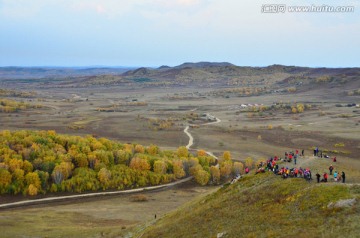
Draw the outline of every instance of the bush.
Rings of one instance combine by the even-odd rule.
[[[144,202],[148,201],[148,198],[143,194],[135,194],[137,195],[133,195],[130,197],[130,201],[135,202]]]

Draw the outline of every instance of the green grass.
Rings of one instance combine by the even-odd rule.
[[[340,237],[344,234],[348,237],[357,237],[360,231],[360,208],[358,203],[353,208],[330,209],[326,207],[329,203],[344,199],[360,196],[360,186],[347,186],[340,184],[323,184],[309,183],[302,179],[283,179],[270,173],[254,175],[245,177],[235,184],[225,186],[215,193],[184,206],[160,220],[153,226],[147,229],[143,237],[216,237],[217,233],[226,232],[226,237],[287,237],[291,236],[304,237]]]

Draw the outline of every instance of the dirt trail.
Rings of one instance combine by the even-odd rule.
[[[102,196],[120,194],[128,194],[146,191],[158,190],[159,189],[166,188],[180,184],[191,180],[193,178],[191,177],[187,177],[187,178],[179,180],[178,181],[167,184],[160,185],[156,186],[146,187],[135,189],[117,191],[107,192],[90,193],[86,194],[73,195],[65,196],[53,197],[38,199],[22,201],[10,203],[2,204],[0,204],[0,208],[6,208],[24,206],[28,205],[41,204],[54,201],[61,201],[65,200],[82,198],[91,197]]]
[[[194,143],[194,139],[190,132],[189,133],[190,125],[189,125],[185,127],[184,132],[189,138],[189,141],[187,146],[186,147],[187,149],[191,149],[191,147]],[[202,124],[199,126],[203,126],[216,124],[221,122],[222,121],[218,118],[216,118],[216,121]],[[212,157],[217,161],[218,161],[218,157],[213,154],[212,152],[206,151],[205,151],[207,155],[211,156]],[[216,167],[219,167],[219,165],[217,162]]]

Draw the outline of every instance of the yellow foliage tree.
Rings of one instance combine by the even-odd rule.
[[[210,174],[201,168],[201,169],[196,170],[196,173],[195,171],[194,175],[196,182],[203,186],[207,184],[208,183],[210,178]]]
[[[158,160],[154,162],[154,172],[157,173],[161,174],[165,174],[167,169],[167,165],[164,161]]]
[[[32,185],[36,187],[38,189],[42,188],[41,187],[41,183],[40,179],[38,175],[39,174],[35,172],[31,172],[27,174],[26,173],[25,179],[26,183],[28,186]]]
[[[211,165],[210,170],[211,179],[214,184],[218,184],[220,181],[220,169],[216,166],[212,166]]]
[[[244,172],[244,165],[240,162],[234,162],[233,167],[234,174],[237,176]]]
[[[231,155],[230,151],[225,151],[223,154],[223,159],[226,161],[231,160]]]
[[[30,196],[34,196],[38,194],[38,189],[35,185],[31,184],[30,184],[28,188],[28,193]]]
[[[111,173],[108,169],[104,168],[101,168],[100,171],[99,170],[97,177],[98,175],[98,180],[99,180],[103,187],[103,189],[106,189],[109,185],[109,184],[111,177]]]
[[[17,169],[21,169],[23,166],[23,161],[19,159],[12,159],[8,162],[9,168],[9,170],[12,172],[16,170]]]
[[[221,176],[226,177],[224,178],[228,178],[232,171],[232,162],[230,161],[224,161],[224,162],[220,164],[220,172]]]
[[[134,149],[136,153],[144,153],[145,151],[144,147],[142,145],[138,144],[134,147],[136,148]]]
[[[12,177],[9,171],[8,171],[4,169],[0,169],[0,191],[1,193],[5,192],[6,189],[8,185],[10,185]]]
[[[197,153],[198,157],[202,157],[207,155],[205,150],[198,150]]]
[[[155,155],[159,153],[159,147],[155,145],[150,145],[147,149],[147,153],[151,155]]]
[[[23,169],[25,173],[28,173],[33,171],[33,166],[29,161],[25,160],[23,163]]]
[[[178,157],[183,158],[181,157],[187,158],[189,153],[187,148],[184,146],[182,146],[178,148],[177,153]]]
[[[134,157],[131,161],[129,167],[133,169],[144,171],[146,171],[150,170],[150,165],[146,159],[138,158],[139,157]]]
[[[180,160],[176,160],[174,161],[173,162],[173,172],[176,178],[179,178],[177,179],[184,177],[186,174],[183,167],[183,162]]]
[[[299,103],[298,105],[297,103],[297,109],[298,113],[300,113],[304,112],[304,108],[305,108],[303,104]]]

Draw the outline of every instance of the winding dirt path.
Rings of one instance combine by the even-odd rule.
[[[193,178],[192,177],[188,177],[184,179],[183,179],[167,184],[160,185],[156,186],[146,187],[134,189],[117,191],[107,192],[88,193],[86,194],[73,195],[65,196],[53,197],[38,199],[21,201],[17,202],[2,204],[0,204],[0,208],[7,208],[24,206],[28,205],[41,204],[54,201],[60,201],[74,199],[91,197],[102,196],[110,195],[123,194],[128,194],[146,191],[150,191],[159,189],[163,188],[167,188],[173,186],[189,181]]]
[[[189,131],[191,125],[189,125],[185,127],[184,132],[189,138],[189,141],[187,146],[186,147],[187,149],[191,149],[191,147],[194,143],[194,139],[190,132]],[[204,126],[216,124],[221,122],[222,121],[218,118],[216,118],[216,121],[202,124],[200,124],[200,126]],[[218,157],[213,154],[212,152],[206,151],[205,151],[207,155],[208,155],[212,157],[217,161],[218,161]],[[217,162],[216,167],[219,167],[219,165]]]

